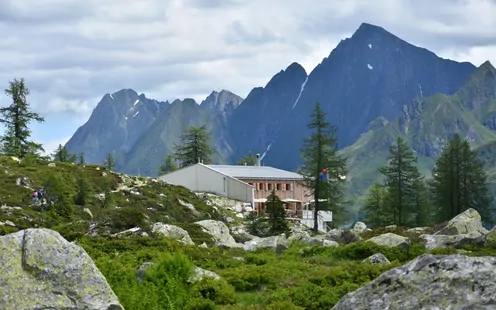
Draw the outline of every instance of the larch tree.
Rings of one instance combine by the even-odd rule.
[[[256,158],[251,151],[247,154],[247,155],[238,160],[237,164],[240,165],[251,166],[255,166],[256,162]]]
[[[15,156],[22,158],[29,154],[38,154],[44,151],[40,144],[30,141],[31,131],[28,126],[30,122],[35,121],[40,123],[44,122],[44,118],[33,112],[27,100],[29,93],[29,89],[25,86],[25,81],[22,77],[20,80],[16,79],[9,82],[9,87],[5,90],[5,94],[10,97],[12,101],[10,105],[6,107],[0,108],[0,122],[4,124],[6,128],[6,133],[2,136],[3,150],[3,154],[11,156]]]
[[[475,152],[470,148],[470,144],[466,140],[462,140],[459,134],[455,134],[452,138],[445,146],[438,159],[432,172],[433,177],[429,183],[431,196],[434,203],[437,207],[436,212],[438,222],[443,222],[449,220],[459,214],[470,208],[477,210],[480,214],[484,221],[492,222],[493,206],[488,187],[487,176],[482,163]]]
[[[398,137],[396,143],[390,146],[388,159],[389,163],[378,170],[384,175],[387,194],[387,212],[391,215],[393,220],[392,224],[400,226],[409,225],[413,224],[415,215],[415,199],[418,187],[418,184],[421,180],[420,172],[416,166],[417,158],[401,137]]]
[[[386,209],[386,190],[384,186],[379,182],[375,182],[369,189],[364,198],[360,212],[365,216],[365,221],[369,227],[377,227],[386,226],[390,224],[392,220]]]
[[[268,220],[271,234],[275,235],[276,234],[280,234],[288,231],[288,224],[286,220],[285,207],[284,209],[283,203],[280,199],[276,194],[275,189],[272,190],[271,194],[267,198],[266,204],[267,208],[266,209],[269,214],[269,218]]]
[[[115,160],[112,154],[110,153],[108,153],[104,162],[104,166],[110,171],[112,171],[114,170],[116,165]]]
[[[301,155],[304,161],[302,165],[299,169],[299,173],[304,177],[303,185],[308,188],[314,199],[314,225],[313,230],[318,232],[318,212],[322,210],[332,211],[333,215],[333,225],[337,225],[345,219],[346,214],[344,194],[347,171],[346,160],[338,154],[338,142],[336,136],[337,128],[325,120],[325,114],[318,101],[311,115],[311,120],[307,127],[312,131],[310,138],[305,138]]]
[[[178,167],[176,163],[174,161],[172,154],[169,154],[165,159],[163,164],[160,167],[158,171],[158,176],[163,175],[174,171],[178,169]]]
[[[86,164],[84,154],[84,152],[80,153],[78,160],[78,164],[82,166]]]
[[[64,162],[68,162],[72,163],[76,161],[77,159],[77,155],[73,154],[70,153],[66,148],[66,147],[59,144],[58,148],[56,149],[52,155],[53,160],[55,161]]]
[[[194,127],[196,126],[192,126],[187,129],[187,131],[180,136],[181,144],[174,144],[174,150],[173,157],[178,161],[181,168],[189,166],[201,162],[208,165],[210,162],[210,157],[214,152],[210,142],[210,135],[207,131],[206,126]]]

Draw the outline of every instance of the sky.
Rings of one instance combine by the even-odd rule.
[[[266,85],[272,76],[293,62],[298,62],[309,72],[326,57],[341,40],[352,35],[362,22],[378,25],[409,42],[426,48],[445,58],[471,62],[477,66],[488,60],[496,66],[496,0],[313,0],[308,2],[297,0],[87,0],[0,0],[0,88],[5,89],[13,78],[24,78],[31,92],[28,100],[33,110],[45,118],[45,123],[31,125],[33,140],[43,143],[48,152],[67,141],[79,126],[86,122],[95,106],[106,93],[113,93],[124,88],[130,88],[151,98],[162,101],[174,99],[193,98],[199,102],[214,90],[228,89],[244,98],[252,88]],[[9,98],[0,93],[0,106],[9,105]]]

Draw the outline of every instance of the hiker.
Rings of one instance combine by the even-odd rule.
[[[34,202],[38,202],[38,192],[36,191],[34,191],[32,195],[33,195],[33,200]]]

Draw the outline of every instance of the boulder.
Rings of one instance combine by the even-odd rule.
[[[186,245],[193,245],[195,244],[192,240],[187,231],[180,227],[173,225],[166,224],[159,222],[153,224],[152,229],[152,233],[157,233],[171,239],[177,240]]]
[[[213,237],[215,241],[215,245],[227,247],[232,248],[239,248],[244,246],[236,242],[234,238],[231,236],[230,231],[227,225],[221,221],[209,220],[204,220],[195,223],[203,227],[206,231],[208,233]]]
[[[288,244],[285,234],[281,234],[281,235],[262,238],[254,239],[245,243],[244,246],[244,250],[247,251],[255,251],[259,249],[266,248],[278,249],[281,250],[281,248],[287,248],[287,244]]]
[[[387,233],[380,235],[367,240],[368,241],[372,242],[380,246],[393,247],[401,247],[406,248],[410,246],[410,242],[409,238],[405,237],[392,233]]]
[[[367,227],[365,223],[361,222],[356,222],[352,230],[357,233],[361,233],[365,231],[366,231]]]
[[[1,289],[0,300],[0,309],[7,310],[50,309],[124,310],[118,299],[103,276],[87,253],[79,245],[67,241],[57,232],[47,229],[28,229],[0,237],[0,285]]]
[[[398,309],[405,310],[432,309],[494,309],[496,301],[496,257],[470,257],[462,255],[433,255],[425,254],[402,266],[395,268],[384,273],[368,284],[344,296],[331,310],[394,310]]]
[[[376,253],[363,260],[362,262],[372,264],[374,265],[379,264],[388,264],[391,262],[381,253]]]
[[[464,244],[484,244],[488,232],[482,225],[481,217],[477,211],[471,208],[451,219],[444,228],[432,235],[426,234],[420,235],[420,239],[423,240],[427,250],[431,250],[437,248],[442,248],[450,246],[458,246]]]

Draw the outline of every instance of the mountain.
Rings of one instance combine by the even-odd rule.
[[[477,149],[489,167],[496,168],[492,151],[496,151],[496,128],[495,124],[496,112],[496,70],[488,61],[481,65],[458,91],[452,95],[438,94],[428,97],[415,99],[412,103],[403,105],[401,115],[388,123],[383,117],[372,121],[370,130],[365,133],[352,145],[340,150],[341,154],[347,158],[350,169],[348,177],[351,195],[356,197],[362,194],[380,175],[376,169],[386,164],[389,146],[400,136],[406,140],[415,152],[419,159],[418,166],[424,174],[428,175],[433,167],[436,159],[446,142],[451,138],[454,133],[459,133]],[[492,175],[496,173],[495,169],[491,169]]]
[[[116,170],[132,174],[154,175],[166,156],[173,149],[173,144],[178,142],[181,134],[187,127],[206,125],[212,135],[212,143],[219,152],[212,157],[216,161],[226,161],[232,151],[227,133],[228,118],[244,99],[226,90],[219,92],[214,91],[199,105],[192,99],[176,100],[171,103],[158,101],[146,98],[144,94],[138,95],[133,89],[124,89],[112,94],[106,94],[97,105],[87,122],[81,126],[66,144],[66,148],[72,153],[78,154],[83,152],[88,163],[103,163],[108,153],[113,153],[117,163]]]
[[[101,163],[108,152],[114,152],[118,160],[117,170],[132,174],[155,175],[162,160],[171,150],[182,131],[191,125],[207,125],[212,135],[212,141],[217,151],[213,160],[218,163],[232,163],[249,152],[262,154],[264,164],[294,171],[301,163],[300,153],[303,138],[309,135],[307,127],[315,102],[319,101],[327,114],[327,120],[338,126],[340,148],[352,145],[363,133],[375,128],[381,128],[403,114],[405,109],[412,109],[415,102],[436,94],[453,95],[475,71],[476,67],[469,63],[462,63],[440,58],[430,51],[410,44],[380,27],[363,23],[351,37],[341,41],[328,57],[308,74],[302,66],[295,62],[274,75],[264,87],[256,87],[244,99],[227,91],[213,92],[199,106],[192,99],[178,100],[171,103],[152,100],[131,90],[122,90],[114,94],[104,96],[85,125],[80,128],[67,144],[67,148],[74,153],[84,152],[89,162]],[[496,127],[496,118],[484,120]],[[140,116],[132,117],[138,110]]]

